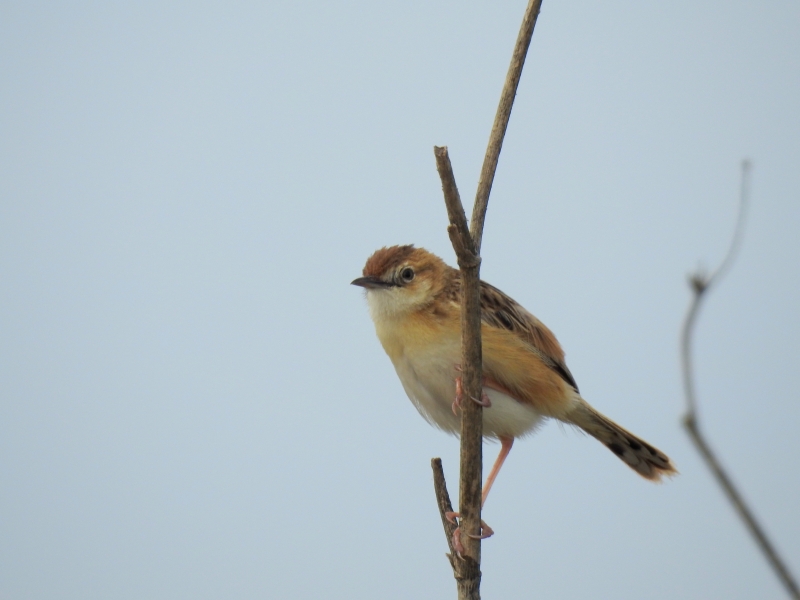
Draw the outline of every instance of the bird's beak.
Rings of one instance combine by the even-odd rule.
[[[366,289],[386,289],[394,286],[394,284],[386,282],[375,276],[368,276],[364,277],[358,278],[351,282],[351,284],[362,287]]]

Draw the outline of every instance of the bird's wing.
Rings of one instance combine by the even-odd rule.
[[[578,387],[564,360],[564,352],[554,335],[542,322],[511,298],[498,289],[485,282],[481,281],[480,293],[481,297],[482,322],[492,327],[510,332],[525,343],[526,347],[534,354],[548,367],[554,371],[567,383],[578,392]]]

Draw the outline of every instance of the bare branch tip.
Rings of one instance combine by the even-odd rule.
[[[702,268],[688,277],[689,283],[695,294],[684,321],[682,354],[684,386],[688,409],[682,420],[683,424],[701,456],[756,542],[778,578],[792,597],[800,599],[800,589],[787,567],[726,472],[713,453],[699,427],[697,418],[691,360],[691,331],[702,294],[724,274],[730,267],[742,238],[745,210],[748,199],[749,175],[752,164],[749,159],[744,159],[741,164],[742,172],[739,211],[733,237],[729,248],[722,262],[712,274],[708,275]]]

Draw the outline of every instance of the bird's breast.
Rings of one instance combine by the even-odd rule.
[[[452,407],[456,393],[456,379],[461,375],[457,367],[461,361],[461,344],[459,322],[453,327],[410,321],[388,327],[376,326],[379,338],[394,366],[405,392],[424,418],[433,425],[445,431],[456,434],[461,431],[461,412],[454,413]],[[484,437],[519,437],[533,430],[542,417],[531,405],[521,403],[502,392],[486,388],[492,406],[484,410]]]
[[[460,428],[460,419],[452,413],[451,405],[455,397],[455,380],[458,375],[456,367],[460,361],[460,331],[453,332],[440,324],[410,318],[400,323],[376,323],[376,329],[381,343],[394,366],[403,388],[422,416],[432,424],[446,431],[456,433]]]

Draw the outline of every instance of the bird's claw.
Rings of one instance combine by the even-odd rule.
[[[473,539],[485,539],[491,537],[494,533],[493,529],[486,524],[485,521],[481,520],[481,531],[480,535],[468,534],[469,537]]]
[[[488,396],[484,390],[481,396],[481,401],[473,397],[469,397],[476,403],[485,408],[488,408],[492,406],[491,400]]]
[[[460,526],[454,531],[452,540],[453,548],[457,555],[459,559],[463,559],[464,548],[460,538]]]
[[[462,385],[461,377],[457,377],[455,381],[455,385],[456,389],[455,398],[452,404],[452,411],[455,416],[458,416],[457,409],[460,409],[463,392]]]

